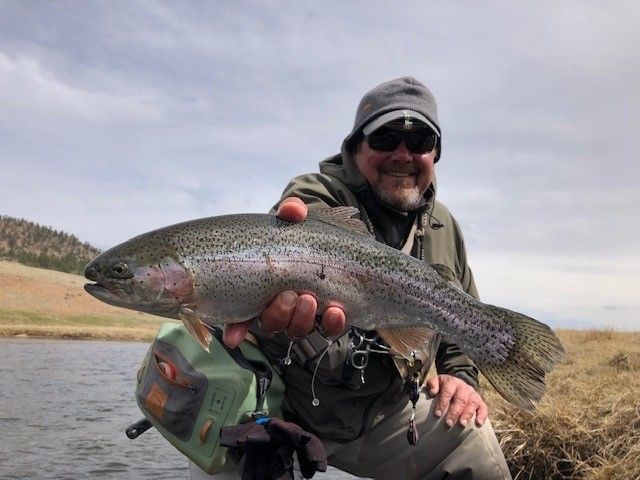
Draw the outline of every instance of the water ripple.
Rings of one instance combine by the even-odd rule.
[[[148,344],[129,342],[70,341],[0,338],[0,430],[3,434],[0,443],[0,479],[127,479],[150,478],[159,480],[188,479],[187,460],[153,428],[136,440],[129,440],[124,433],[126,426],[142,418],[134,397],[136,371],[148,348]],[[355,478],[341,473],[329,473],[317,476],[324,480]],[[4,435],[6,429],[12,434]]]

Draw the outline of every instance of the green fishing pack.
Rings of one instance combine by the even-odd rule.
[[[167,440],[202,469],[211,474],[231,469],[235,466],[226,454],[228,449],[219,445],[220,428],[250,421],[261,415],[279,416],[284,395],[284,384],[257,347],[245,340],[238,349],[230,349],[221,342],[221,330],[213,328],[214,337],[210,344],[210,353],[206,352],[194,339],[182,324],[168,322],[162,325],[139,370],[137,377],[136,398],[139,407],[150,422]]]

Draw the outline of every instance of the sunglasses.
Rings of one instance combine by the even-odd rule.
[[[423,154],[432,151],[437,144],[437,136],[435,132],[428,130],[424,130],[416,132],[406,132],[382,128],[375,131],[365,137],[370,147],[375,150],[387,152],[395,151],[403,140],[409,152],[415,154]]]

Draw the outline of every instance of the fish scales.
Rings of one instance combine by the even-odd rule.
[[[200,320],[211,325],[240,322],[257,316],[276,295],[287,289],[311,293],[317,298],[320,313],[331,303],[339,302],[350,324],[365,329],[425,327],[438,331],[458,344],[479,366],[493,372],[498,389],[507,399],[516,400],[525,408],[529,405],[508,389],[512,388],[535,400],[541,395],[538,381],[530,389],[527,377],[510,383],[498,369],[519,355],[514,361],[522,363],[533,357],[533,370],[543,376],[561,356],[562,349],[554,334],[544,325],[520,314],[482,303],[449,283],[427,264],[376,241],[373,237],[352,231],[338,220],[328,222],[310,212],[309,219],[300,223],[286,222],[272,215],[246,214],[215,217],[187,222],[143,234],[99,256],[87,268],[87,277],[98,282],[89,292],[106,302],[176,318],[185,307]],[[116,264],[125,266],[136,288],[113,282],[100,274]],[[520,324],[526,336],[526,353],[520,352]],[[153,301],[162,305],[153,312]],[[124,298],[127,290],[133,292],[128,300]],[[148,284],[156,291],[144,291]]]
[[[240,322],[258,315],[275,295],[286,289],[306,291],[316,295],[321,309],[326,308],[331,300],[339,299],[351,324],[360,328],[369,329],[401,325],[406,327],[427,326],[449,337],[460,338],[461,346],[477,357],[502,359],[507,355],[503,345],[510,346],[508,324],[497,325],[474,313],[479,302],[446,282],[427,264],[367,237],[355,239],[341,228],[314,220],[298,224],[283,221],[274,216],[245,214],[219,217],[214,220],[179,225],[160,239],[163,244],[171,244],[177,258],[190,272],[196,283],[196,296],[202,299],[203,320],[216,324]],[[499,331],[502,336],[491,336]]]

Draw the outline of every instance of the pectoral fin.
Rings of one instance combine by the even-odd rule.
[[[431,344],[438,333],[430,329],[422,327],[413,327],[411,328],[396,328],[378,329],[377,332],[383,340],[387,343],[394,354],[401,356],[410,362],[417,359],[423,362],[428,361],[430,356]]]
[[[210,352],[209,347],[213,337],[212,333],[209,330],[194,311],[186,307],[182,307],[179,312],[179,316],[187,329],[197,342],[208,352]]]

